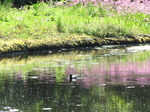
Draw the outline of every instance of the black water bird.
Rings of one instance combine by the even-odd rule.
[[[70,74],[69,77],[70,82],[78,80],[77,79],[77,75],[75,74]]]

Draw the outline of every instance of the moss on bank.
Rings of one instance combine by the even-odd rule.
[[[150,38],[148,37],[129,38],[125,37],[119,38],[116,37],[102,38],[95,37],[91,36],[81,35],[79,36],[72,36],[67,38],[61,39],[57,38],[43,39],[15,39],[6,41],[2,40],[0,40],[0,54],[9,53],[20,52],[24,52],[35,51],[51,49],[66,48],[82,47],[97,46],[103,45],[118,44],[126,44],[145,43],[150,42]]]

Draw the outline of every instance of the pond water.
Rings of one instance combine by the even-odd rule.
[[[150,68],[150,45],[140,45],[138,46],[106,46],[89,48],[71,49],[64,49],[49,51],[44,51],[35,53],[17,54],[9,55],[0,57],[0,112],[150,112]],[[77,79],[71,80],[68,79],[70,73],[74,74],[78,74]]]

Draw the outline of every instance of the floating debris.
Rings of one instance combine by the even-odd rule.
[[[38,77],[36,76],[33,76],[28,78],[32,79],[38,79]]]
[[[49,51],[50,55],[52,52],[53,51]]]
[[[102,86],[106,86],[106,84],[101,84]]]
[[[100,64],[98,63],[90,63],[94,65]]]
[[[8,107],[2,107],[6,110],[7,109],[11,109],[11,107],[7,106]]]
[[[82,106],[82,104],[78,104],[75,106]]]
[[[101,47],[97,47],[93,48],[96,50],[103,49]]]
[[[42,110],[46,111],[47,110],[52,110],[52,108],[42,108]]]
[[[127,86],[129,87],[125,87],[130,89],[131,88],[135,88],[135,86]]]
[[[63,48],[60,50],[66,51],[68,49]]]
[[[9,112],[18,112],[20,110],[18,109],[9,109]]]

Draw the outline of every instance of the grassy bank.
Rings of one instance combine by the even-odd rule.
[[[97,46],[115,44],[135,44],[144,43],[148,43],[150,42],[150,38],[148,37],[140,37],[136,39],[137,38],[129,38],[119,37],[121,38],[113,37],[108,37],[102,38],[89,36],[85,35],[75,36],[72,35],[72,36],[64,38],[64,39],[55,38],[47,39],[15,39],[4,41],[5,40],[0,40],[0,54],[10,53],[19,52],[27,52],[43,50],[50,49],[50,50],[62,48],[67,48],[84,47]]]
[[[0,24],[1,26],[0,31],[1,45],[0,52],[2,53],[7,52],[24,51],[48,48],[67,47],[85,46],[106,44],[115,43],[113,37],[118,37],[114,39],[123,40],[132,40],[132,44],[135,40],[141,42],[145,41],[149,42],[150,26],[150,15],[145,13],[138,12],[130,13],[121,13],[113,9],[113,8],[108,11],[107,9],[103,7],[99,4],[99,6],[95,6],[91,4],[85,5],[78,4],[73,6],[69,6],[69,3],[63,4],[63,5],[51,3],[48,4],[44,3],[39,3],[29,6],[24,6],[20,8],[13,8],[8,5],[0,5]],[[131,37],[128,39],[122,39],[125,37]]]

